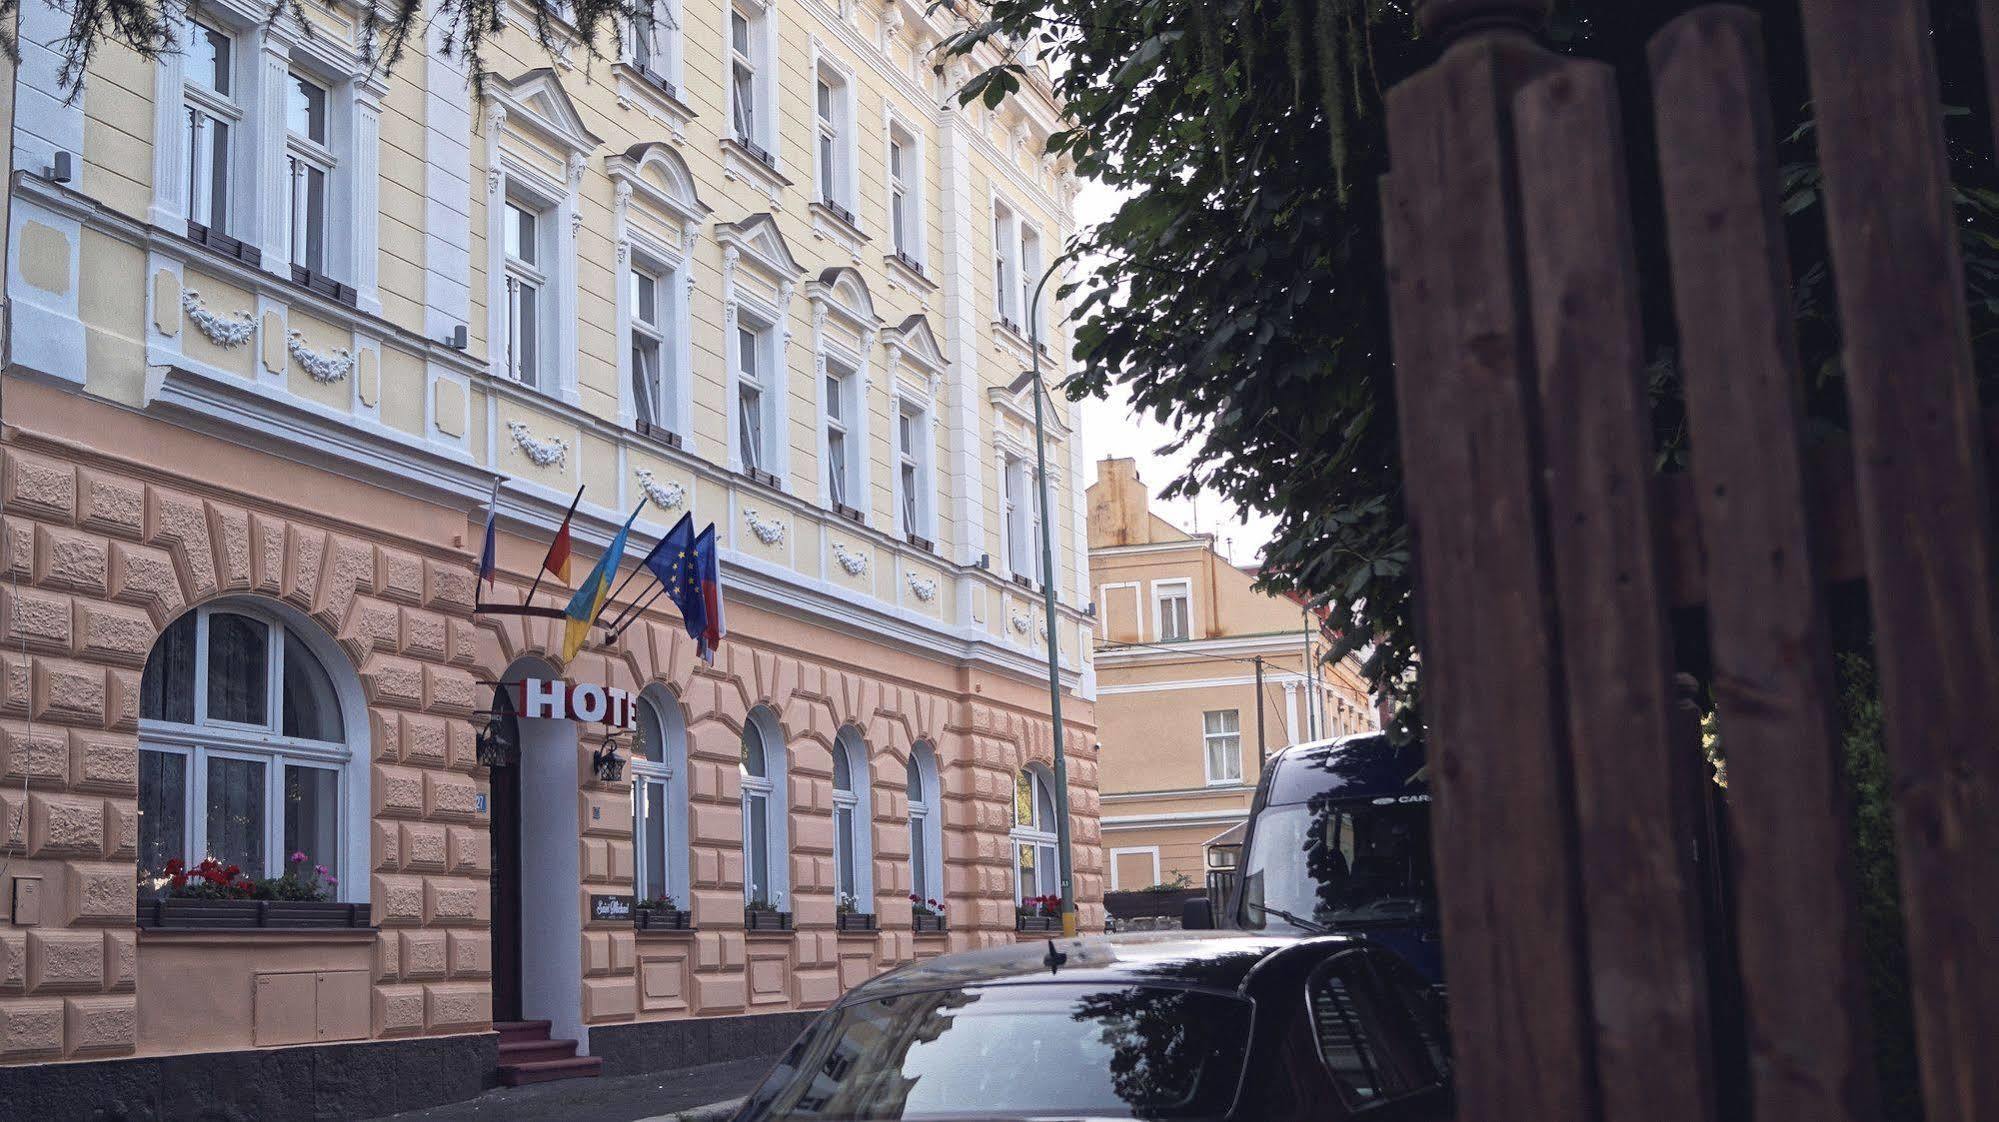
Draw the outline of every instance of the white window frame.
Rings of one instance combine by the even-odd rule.
[[[655,426],[673,435],[682,451],[694,452],[691,302],[696,271],[691,264],[701,225],[710,212],[694,190],[692,173],[668,141],[635,147],[606,161],[605,167],[613,183],[612,234],[622,275],[617,311],[619,390],[619,424],[635,428],[640,417],[631,345],[635,334],[655,334],[663,340]],[[661,320],[655,332],[647,332],[633,307],[630,273],[637,269],[671,282],[656,292]]]
[[[925,180],[925,155],[920,131],[891,110],[885,109],[883,174],[885,183],[884,218],[890,232],[889,247],[891,255],[899,257],[923,270],[928,268]],[[894,166],[894,153],[898,148],[903,154],[903,168],[899,175]],[[895,202],[899,196],[904,201],[899,213]]]
[[[1041,270],[1045,267],[1042,251],[1042,238],[1039,229],[1022,219],[1016,218],[1015,227],[1018,236],[1017,267],[1019,271],[1019,304],[1022,314],[1018,320],[1020,332],[1029,339],[1038,342],[1044,341],[1038,334],[1042,325],[1041,307],[1033,300],[1034,290],[1041,280]]]
[[[996,194],[992,198],[993,257],[995,302],[994,309],[995,318],[1002,326],[1017,330],[1021,322],[1015,304],[1020,294],[1019,243],[1018,239],[1019,221],[1017,211]]]
[[[1134,886],[1139,889],[1162,883],[1162,868],[1159,846],[1151,846],[1113,847],[1108,850],[1107,858],[1110,868],[1110,886],[1112,891],[1125,890],[1126,886],[1120,883],[1118,858],[1123,855],[1140,854],[1151,857],[1152,871],[1151,879],[1144,885]]]
[[[722,77],[725,100],[725,136],[763,151],[772,167],[779,162],[776,124],[779,120],[778,91],[775,70],[777,52],[775,4],[753,0],[733,0],[723,5]],[[743,128],[744,121],[739,109],[738,67],[748,72],[744,87],[749,99],[748,129]],[[739,14],[746,24],[747,51],[740,50],[735,40],[733,18]]]
[[[864,428],[857,423],[865,404],[860,389],[860,373],[842,358],[823,355],[821,382],[822,403],[821,462],[824,466],[823,499],[829,510],[841,505],[866,513],[870,504],[862,491],[864,476],[860,461],[866,456]]]
[[[672,695],[657,685],[644,689],[636,703],[654,711],[665,741],[656,747],[658,759],[632,751],[629,764],[633,792],[634,865],[634,899],[648,898],[647,886],[653,871],[644,825],[650,800],[663,800],[666,837],[662,855],[664,892],[684,911],[692,908],[689,873],[686,721],[682,708]]]
[[[776,446],[780,421],[775,398],[783,392],[782,370],[775,369],[777,326],[757,314],[739,308],[728,343],[732,374],[731,441],[737,464],[745,471],[753,469],[784,477],[777,464],[780,455]],[[757,394],[755,418],[758,428],[754,435],[745,428],[745,395],[750,392]],[[746,362],[743,346],[746,340],[751,345]]]
[[[906,785],[911,851],[911,892],[923,900],[945,900],[942,835],[942,798],[941,779],[934,748],[926,741],[918,741],[905,764],[905,775],[913,773],[921,787],[920,791],[910,791]]]
[[[765,776],[751,776],[739,762],[744,848],[742,852],[744,903],[760,894],[781,912],[793,911],[790,893],[788,806],[788,755],[780,726],[770,710],[761,707],[746,717],[743,735],[747,739],[753,728],[760,739],[764,754]],[[760,841],[765,848],[766,866],[771,885],[757,885],[752,882],[754,865],[752,846]],[[750,837],[751,807],[754,800],[764,801],[766,825],[765,836],[757,840]]]
[[[312,624],[259,601],[222,600],[197,608],[192,681],[192,724],[141,717],[138,750],[179,757],[183,761],[182,859],[191,867],[206,854],[208,759],[233,759],[264,764],[264,869],[244,869],[252,877],[280,876],[289,864],[284,847],[284,774],[287,766],[335,771],[335,853],[330,863],[319,854],[308,855],[317,863],[330,864],[339,881],[330,894],[342,902],[365,902],[368,898],[370,823],[368,752],[354,746],[366,742],[368,722],[358,680],[336,646]],[[266,722],[261,725],[213,720],[207,716],[209,619],[217,612],[246,617],[266,627]],[[285,633],[295,635],[330,681],[345,740],[340,743],[288,736],[282,733]]]
[[[1003,452],[1001,475],[1001,523],[1004,533],[1002,554],[1009,576],[1023,576],[1040,583],[1039,524],[1039,490],[1033,465],[1023,456]],[[1017,485],[1022,493],[1015,495],[1012,490]]]
[[[502,360],[507,378],[525,387],[548,393],[557,381],[552,375],[556,330],[555,306],[558,300],[546,263],[555,255],[554,216],[556,205],[522,188],[503,197],[503,230],[515,227],[517,214],[527,215],[532,226],[535,258],[531,261],[508,250],[504,236],[500,252],[504,263],[502,303],[506,329],[502,346]],[[520,314],[520,292],[530,286],[536,292],[534,313],[531,319]],[[534,358],[532,371],[524,367],[523,343],[530,329],[534,339]]]
[[[1151,587],[1153,634],[1158,641],[1170,641],[1192,639],[1194,635],[1196,618],[1191,580],[1186,577],[1153,581]],[[1167,601],[1176,598],[1184,598],[1187,604],[1186,635],[1170,636],[1166,627],[1165,605]]]
[[[854,74],[829,57],[815,38],[812,49],[814,92],[811,109],[814,126],[813,161],[813,199],[838,209],[840,217],[850,225],[857,225],[857,140]],[[826,95],[822,103],[821,86]]]
[[[1202,755],[1207,786],[1238,786],[1244,782],[1241,711],[1238,707],[1216,710],[1203,710]],[[1234,774],[1218,773],[1214,766],[1214,751],[1220,745],[1226,755],[1228,741],[1233,741],[1234,763]],[[1212,728],[1210,718],[1234,718],[1235,726],[1233,730]]]
[[[223,21],[203,12],[200,17],[190,17],[182,23],[187,65],[195,58],[191,49],[197,36],[209,31],[227,42],[228,60],[223,68],[229,89],[218,92],[208,81],[198,81],[189,74],[183,82],[183,111],[188,142],[183,151],[185,194],[182,199],[182,212],[188,221],[225,235],[240,227],[238,188],[241,177],[238,167],[246,139],[246,114],[235,94],[244,87],[243,53],[249,37]],[[215,136],[213,128],[206,129],[205,143],[201,121],[225,125],[229,134],[221,164],[221,181],[216,183]],[[222,212],[220,223],[214,220],[218,194]],[[209,154],[206,160],[198,159],[205,150]]]
[[[679,371],[682,281],[678,266],[648,253],[634,252],[626,273],[627,332],[624,358],[631,364],[627,381],[634,417],[666,431],[676,431],[683,412]],[[645,394],[651,405],[650,411],[641,404],[638,356],[642,343],[655,355],[655,367]],[[637,280],[643,275],[652,285],[650,319],[644,314]]]
[[[834,752],[847,761],[850,789],[843,791],[835,784],[833,791],[834,888],[836,903],[845,877],[843,866],[851,869],[855,910],[863,914],[875,914],[877,909],[873,881],[873,858],[872,773],[867,745],[856,728],[848,724],[835,737]],[[839,824],[841,810],[848,811],[853,827],[853,838],[846,837]]]
[[[626,62],[655,82],[667,84],[673,96],[678,98],[683,76],[685,42],[682,18],[682,0],[651,0],[649,21],[633,18],[627,28]]]
[[[899,533],[936,540],[933,466],[932,413],[926,403],[899,394],[891,420],[895,471],[893,478],[896,523]]]
[[[293,267],[318,276],[333,277],[336,250],[334,214],[341,160],[335,148],[337,129],[335,91],[325,80],[311,70],[295,68],[287,72],[285,89],[286,119],[286,151],[288,186],[284,228],[288,260]],[[291,100],[297,85],[309,85],[320,93],[323,137],[319,138],[291,129],[290,114]],[[301,220],[310,212],[310,172],[319,172],[322,184],[318,222],[321,243],[317,262],[311,259],[309,226]]]
[[[1029,764],[1016,774],[1014,791],[1010,795],[1014,811],[1014,824],[1009,834],[1012,851],[1014,898],[1016,903],[1029,895],[1053,895],[1061,892],[1056,853],[1057,839],[1057,822],[1044,820],[1042,809],[1045,800],[1050,814],[1058,813],[1051,780],[1039,764]],[[1020,820],[1018,801],[1019,776],[1025,774],[1032,789],[1030,795],[1031,819],[1025,823]],[[1024,870],[1021,856],[1027,849],[1035,853],[1035,891],[1029,894],[1023,881]]]

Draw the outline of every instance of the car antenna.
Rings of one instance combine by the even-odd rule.
[[[1043,961],[1049,967],[1051,975],[1057,974],[1059,970],[1068,960],[1068,956],[1058,950],[1054,940],[1048,940],[1049,950]]]

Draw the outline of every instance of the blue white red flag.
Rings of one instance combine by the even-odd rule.
[[[697,651],[708,664],[713,665],[716,651],[722,638],[727,634],[724,614],[723,595],[716,552],[714,527],[712,523],[696,538],[694,551],[697,564],[697,577],[705,614],[705,627],[697,642]]]
[[[490,592],[496,578],[496,544],[497,500],[501,481],[500,477],[495,476],[488,505],[483,544],[475,590],[477,586],[477,580],[483,580]]]

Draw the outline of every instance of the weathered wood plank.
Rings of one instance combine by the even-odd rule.
[[[1670,23],[1650,43],[1659,149],[1692,447],[1692,498],[1698,508],[1715,689],[1729,757],[1731,826],[1740,855],[1736,912],[1755,1117],[1858,1122],[1878,1116],[1845,793],[1841,778],[1833,676],[1801,444],[1802,382],[1791,320],[1790,273],[1775,191],[1778,181],[1758,19],[1743,8],[1698,9]]]
[[[1999,574],[1952,202],[1948,193],[1939,97],[1926,0],[1807,0],[1802,4],[1826,194],[1829,238],[1842,322],[1858,496],[1894,785],[1898,849],[1927,1116],[1933,1122],[1999,1117],[1999,1069],[1986,1051],[1999,1034],[1999,913],[1989,897],[1999,878],[1999,784]]]
[[[1609,1122],[1701,1122],[1714,1116],[1703,927],[1692,857],[1693,828],[1685,779],[1700,759],[1678,756],[1672,743],[1673,673],[1657,534],[1650,506],[1651,443],[1638,294],[1615,75],[1604,64],[1572,60],[1527,84],[1513,97],[1521,224],[1530,293],[1545,498],[1559,623],[1602,1118]]]
[[[1435,841],[1461,1109],[1466,1118],[1580,1122],[1595,1118],[1582,937],[1548,560],[1544,550],[1527,402],[1531,391],[1505,106],[1512,91],[1550,57],[1521,39],[1476,37],[1450,47],[1437,64],[1389,92],[1388,123],[1394,170],[1382,186],[1401,434],[1416,569],[1435,805]]]

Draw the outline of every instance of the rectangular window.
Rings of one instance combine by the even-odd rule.
[[[545,327],[547,278],[541,270],[543,214],[524,203],[508,200],[503,225],[507,322],[508,372],[521,384],[533,387],[543,384],[541,365]]]
[[[993,226],[996,315],[1002,323],[1010,324],[1014,322],[1013,309],[1017,272],[1014,266],[1013,222],[1009,211],[996,203]]]
[[[225,865],[234,864],[253,872],[266,869],[266,762],[210,755],[208,759],[206,803],[207,853]]]
[[[858,894],[856,884],[855,857],[857,851],[855,839],[855,807],[851,805],[839,805],[835,810],[838,892],[858,905]]]
[[[680,30],[670,3],[654,3],[650,9],[633,17],[629,31],[632,66],[677,96],[678,91],[673,87],[673,80],[678,77],[676,61]]]
[[[326,275],[327,261],[328,186],[335,160],[329,147],[328,92],[325,87],[294,73],[287,92],[288,165],[290,180],[290,203],[287,213],[291,262],[295,267],[317,275]]]
[[[746,327],[738,328],[738,398],[739,452],[744,469],[753,471],[768,470],[765,443],[764,406],[764,388],[761,376],[761,353],[763,341],[761,332]]]
[[[225,32],[196,20],[190,24],[185,93],[187,122],[184,149],[187,173],[183,203],[189,221],[219,233],[226,233],[229,225],[230,165],[234,124],[242,115],[232,99],[234,42]]]
[[[848,181],[850,133],[848,114],[848,90],[844,77],[823,66],[818,73],[815,88],[815,110],[817,179],[820,200],[836,209],[842,217],[852,221],[852,195]]]
[[[1031,470],[1022,458],[1008,457],[1004,473],[1004,507],[1003,514],[1008,532],[1008,548],[1009,568],[1013,574],[1032,578],[1037,575],[1037,541],[1034,534],[1038,521],[1033,512],[1035,501],[1030,492]]]
[[[144,878],[160,877],[168,860],[185,857],[186,831],[187,755],[142,748],[139,753],[140,776],[139,837],[138,868]]]
[[[829,365],[825,381],[826,407],[826,468],[830,502],[836,506],[854,505],[850,487],[850,461],[851,453],[847,421],[850,378],[848,374]]]
[[[906,136],[898,129],[892,127],[888,144],[888,185],[890,208],[889,218],[893,250],[897,255],[914,260],[918,258],[917,238],[913,229],[912,173],[910,148]]]
[[[1207,783],[1239,783],[1243,779],[1239,710],[1204,711],[1204,740]]]
[[[758,80],[760,45],[758,41],[760,28],[753,28],[750,17],[740,10],[732,9],[730,13],[731,71],[731,115],[736,138],[745,143],[756,144],[760,139],[760,112],[762,107],[758,104]]]
[[[1019,281],[1021,290],[1019,306],[1022,310],[1021,322],[1024,330],[1033,338],[1038,340],[1040,327],[1039,309],[1033,303],[1033,290],[1039,284],[1042,266],[1039,235],[1024,224],[1020,224]]]
[[[638,842],[638,878],[637,891],[642,901],[669,895],[668,852],[667,784],[664,779],[653,776],[642,776],[635,785],[634,829]]]
[[[1158,638],[1162,640],[1184,640],[1191,637],[1191,587],[1184,581],[1155,584],[1155,594]]]
[[[670,420],[667,397],[668,387],[665,370],[668,353],[666,295],[670,290],[671,277],[635,265],[630,274],[629,290],[631,334],[630,346],[633,401],[636,417],[651,426],[666,427]]]
[[[304,853],[312,864],[327,866],[336,877],[340,871],[337,866],[339,809],[337,803],[337,772],[331,769],[287,764],[285,768],[283,846],[285,854]]]
[[[918,435],[922,422],[920,416],[905,404],[898,412],[897,437],[898,471],[903,531],[912,534],[924,534],[928,526],[920,515],[923,509],[918,452]]]
[[[777,903],[772,897],[773,887],[770,881],[770,864],[768,822],[768,798],[762,793],[753,793],[745,796],[747,813],[744,822],[744,848],[746,855],[746,895],[749,900],[760,900],[773,906]]]

